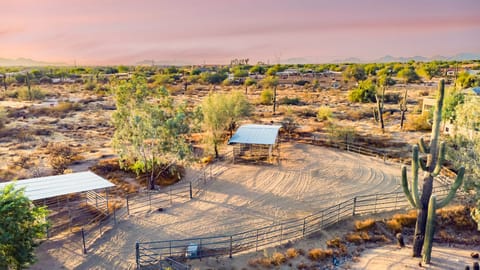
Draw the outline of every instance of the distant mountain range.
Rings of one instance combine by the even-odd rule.
[[[425,62],[437,60],[451,61],[456,60],[456,61],[475,60],[480,60],[480,54],[472,53],[460,53],[453,56],[444,56],[438,55],[430,57],[419,56],[403,57],[397,57],[389,55],[384,56],[380,58],[372,60],[365,60],[357,58],[353,58],[339,59],[332,62],[336,63],[370,63],[377,62],[375,63],[398,62],[407,62],[411,60],[418,62]]]
[[[403,57],[398,57],[387,55],[377,59],[367,60],[354,57],[351,57],[343,59],[338,59],[331,62],[332,63],[371,63],[375,62],[379,63],[392,62],[407,62],[411,60],[418,62],[426,62],[436,60],[442,60],[451,61],[455,60],[459,61],[470,60],[480,60],[480,53],[459,53],[453,56],[444,56],[438,55],[430,57],[419,56]],[[9,58],[0,58],[0,66],[64,66],[68,64],[64,63],[59,63],[39,61],[27,58],[7,59]],[[191,65],[192,63],[184,61],[144,60],[134,63],[134,65],[153,65],[152,64],[163,66],[169,66],[176,65],[174,66]],[[316,61],[312,61],[311,59],[302,57],[295,57],[297,58],[281,59],[279,63],[286,64],[301,64],[316,63]]]
[[[37,61],[32,59],[26,58],[20,58],[14,59],[0,58],[0,66],[63,66],[67,64],[63,63],[59,63],[49,62]]]

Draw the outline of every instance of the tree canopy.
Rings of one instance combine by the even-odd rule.
[[[250,115],[252,107],[244,95],[240,92],[232,92],[227,94],[213,93],[210,94],[203,100],[202,105],[203,119],[204,129],[207,134],[206,140],[209,145],[213,146],[213,150],[215,154],[215,157],[219,157],[218,146],[222,141],[224,132],[228,130],[231,133],[236,126],[236,122],[243,117]]]
[[[348,97],[349,101],[354,102],[375,102],[376,87],[374,83],[370,80],[365,80],[360,82],[357,88],[352,90],[348,93]]]
[[[154,182],[163,171],[173,163],[186,160],[189,156],[190,150],[186,137],[189,132],[189,124],[185,105],[175,104],[173,99],[164,87],[148,88],[144,76],[134,76],[131,80],[122,82],[115,90],[117,111],[113,114],[113,122],[115,129],[113,140],[113,145],[120,157],[121,166],[130,168],[139,173],[147,173],[149,188],[154,189]]]
[[[47,210],[43,207],[36,207],[24,194],[24,189],[15,189],[12,184],[4,187],[0,192],[0,269],[23,269],[35,262],[35,249],[38,245],[38,239],[44,238],[47,228],[47,223],[45,219],[47,215]]]

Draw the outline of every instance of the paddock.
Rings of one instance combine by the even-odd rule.
[[[279,161],[279,156],[278,133],[281,126],[275,125],[246,124],[239,127],[228,143],[229,145],[233,145],[233,159],[234,163],[239,161],[264,162],[272,164]]]

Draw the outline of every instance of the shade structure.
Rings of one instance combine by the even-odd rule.
[[[274,145],[276,142],[279,129],[282,127],[278,125],[267,125],[251,124],[247,124],[239,127],[235,134],[231,138],[229,141],[229,144],[233,144],[237,143],[242,144],[249,144],[270,145]]]
[[[25,188],[25,193],[26,197],[33,201],[37,200],[50,198],[58,196],[94,190],[107,188],[115,186],[114,184],[90,171],[75,173],[43,177],[0,183],[0,190],[9,184],[14,184],[15,188]]]

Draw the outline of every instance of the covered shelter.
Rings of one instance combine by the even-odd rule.
[[[233,157],[234,161],[240,159],[258,161],[266,160],[267,162],[272,163],[275,159],[275,149],[278,157],[279,153],[278,142],[278,133],[281,126],[277,125],[246,124],[239,127],[238,129],[228,142],[229,145],[233,145]]]
[[[6,185],[13,184],[15,188],[24,188],[24,193],[34,204],[46,206],[50,211],[49,219],[52,224],[52,228],[55,232],[56,229],[62,230],[74,226],[80,226],[90,221],[94,217],[103,216],[108,215],[108,189],[116,185],[90,171],[59,175],[33,178],[22,180],[6,182],[0,183],[0,189],[3,189]],[[52,230],[48,232],[52,234]]]

